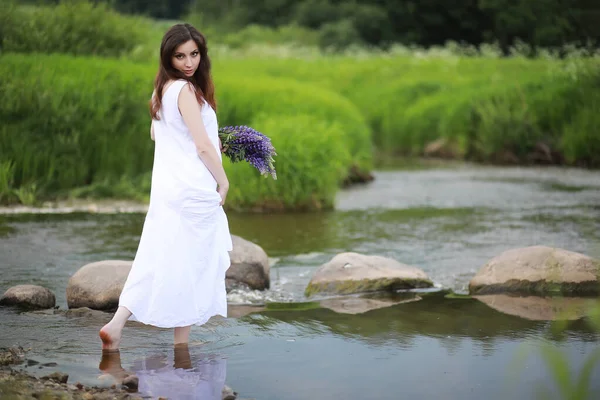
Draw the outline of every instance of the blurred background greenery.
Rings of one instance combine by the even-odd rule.
[[[233,184],[228,207],[240,210],[287,210],[332,208],[337,188],[349,183],[368,180],[370,172],[385,160],[429,156],[493,163],[574,165],[593,168],[600,166],[600,50],[600,6],[593,0],[540,0],[533,2],[502,0],[465,0],[460,2],[396,0],[287,0],[21,1],[4,2],[0,12],[0,110],[0,203],[33,205],[42,201],[76,197],[147,199],[153,147],[148,135],[150,119],[147,110],[162,35],[174,22],[188,21],[207,34],[217,87],[218,114],[220,125],[249,124],[271,136],[279,154],[276,165],[279,179],[275,182],[263,178],[245,164],[226,165]]]

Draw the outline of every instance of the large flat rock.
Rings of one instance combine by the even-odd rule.
[[[403,264],[393,259],[379,256],[370,256],[352,252],[338,254],[327,263],[323,265],[315,272],[304,293],[309,296],[319,293],[340,294],[345,294],[382,291],[391,291],[401,289],[427,288],[434,285],[423,271],[415,267]]]
[[[558,248],[543,246],[530,246],[532,247],[519,248],[506,251],[495,257],[486,263],[469,283],[469,292],[473,295],[507,293],[533,294],[544,295],[560,294],[573,295],[600,295],[600,261],[582,254]]]

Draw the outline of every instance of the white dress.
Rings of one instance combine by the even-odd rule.
[[[221,198],[217,191],[217,182],[197,154],[195,144],[178,108],[178,95],[187,82],[183,80],[174,81],[164,92],[160,112],[160,120],[153,120],[155,148],[149,209],[146,216],[138,249],[132,267],[120,296],[119,305],[127,308],[133,315],[128,319],[159,327],[168,328],[204,324],[214,315],[227,316],[225,274],[230,264],[229,252],[233,248],[227,218],[220,202]],[[202,107],[202,116],[207,133],[219,155],[217,116],[211,106],[205,102]]]

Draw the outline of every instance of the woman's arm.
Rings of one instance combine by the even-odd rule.
[[[155,139],[154,128],[154,121],[152,118],[150,133],[151,138],[154,142]]]
[[[198,155],[209,170],[217,182],[219,188],[218,191],[222,198],[222,204],[224,203],[229,187],[229,183],[220,158],[218,153],[209,138],[204,126],[201,113],[201,109],[191,86],[187,84],[182,89],[179,95],[178,102],[180,112],[192,136]]]

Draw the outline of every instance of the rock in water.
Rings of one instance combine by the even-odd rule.
[[[55,307],[56,300],[55,296],[49,289],[35,285],[17,285],[8,289],[0,299],[0,305],[11,306],[16,306],[29,309],[47,309]]]
[[[600,262],[582,254],[577,253],[558,248],[543,246],[532,246],[505,251],[486,263],[469,283],[469,291],[471,295],[510,293],[548,295],[556,294],[579,295],[600,295]]]
[[[129,375],[123,380],[122,385],[122,386],[126,388],[126,390],[131,392],[135,392],[138,390],[139,382],[139,378],[135,375]]]
[[[222,400],[236,400],[237,398],[237,392],[234,391],[229,387],[225,385],[222,390]]]
[[[232,235],[233,250],[230,254],[231,261],[231,265],[226,274],[227,282],[229,288],[233,288],[237,286],[246,287],[255,290],[263,290],[270,287],[270,269],[268,257],[265,251],[259,246],[238,236]]]
[[[4,348],[0,349],[0,366],[5,366],[13,364],[18,364],[22,362],[25,356],[25,350],[21,346],[15,347],[8,348]]]
[[[117,308],[120,295],[132,265],[132,261],[111,260],[107,260],[88,264],[79,269],[69,280],[66,292],[68,307],[73,308],[87,307],[96,310],[112,311]]]
[[[52,374],[45,376],[40,379],[45,380],[47,380],[52,381],[57,383],[66,384],[68,380],[69,375],[64,373],[56,372],[52,373]]]
[[[433,283],[423,271],[415,267],[409,266],[389,258],[378,256],[369,256],[351,252],[338,254],[331,260],[316,271],[305,290],[305,295],[310,296],[318,293],[341,294],[348,294],[355,293],[432,287]]]

